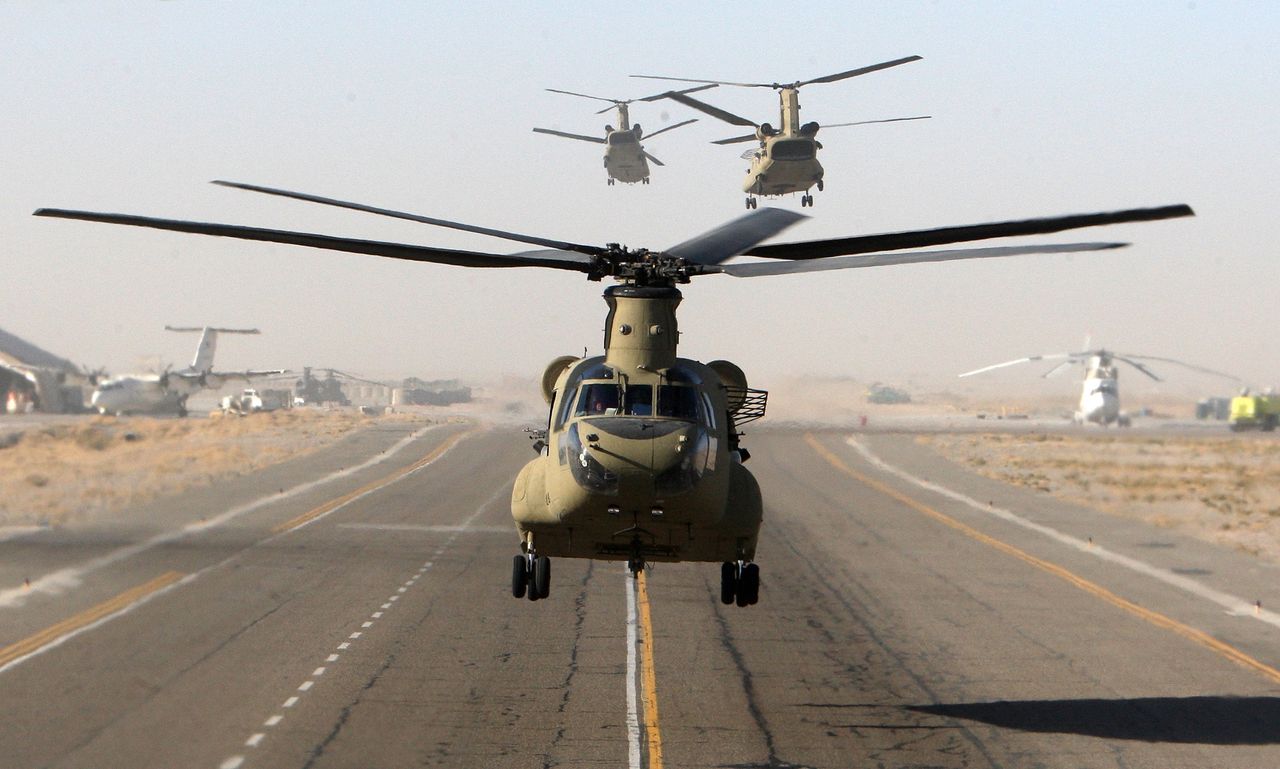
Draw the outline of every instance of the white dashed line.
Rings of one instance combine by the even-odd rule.
[[[473,521],[505,491],[500,489],[498,494],[488,500],[466,519],[449,538],[443,547],[436,551],[437,557],[443,553],[448,546],[452,545],[458,534],[469,529]],[[381,606],[382,610],[389,609],[434,563],[427,560],[414,576],[397,589],[397,594],[389,597]],[[328,668],[321,666],[312,671],[312,678],[302,683],[296,691],[304,692],[310,690],[316,683],[313,679],[323,675]],[[239,769],[245,761],[244,756],[239,755],[228,758],[218,769]],[[250,747],[257,747],[265,738],[265,733],[253,733],[243,745]],[[341,642],[337,648],[342,651],[351,647],[350,640],[357,640],[363,635],[362,631],[354,631],[349,636],[349,641]],[[273,727],[283,720],[283,715],[273,715],[263,724],[267,727]],[[289,697],[281,706],[287,709],[292,707],[300,701],[297,695]],[[332,653],[325,659],[328,664],[339,660],[340,654]],[[382,618],[384,611],[375,611],[371,616],[374,620]],[[375,623],[371,620],[362,623],[362,628],[369,628]]]

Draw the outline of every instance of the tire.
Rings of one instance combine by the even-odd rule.
[[[518,599],[525,597],[528,584],[528,571],[526,565],[526,558],[522,555],[515,555],[513,559],[512,584],[512,591],[513,597]]]
[[[721,569],[721,580],[720,599],[722,604],[729,605],[734,603],[735,597],[737,590],[737,564],[730,562],[723,562]]]
[[[737,601],[738,606],[754,605],[758,602],[759,582],[759,566],[753,563],[744,566],[739,582]]]
[[[533,573],[533,584],[530,589],[536,589],[539,599],[549,597],[551,574],[551,563],[549,557],[545,556],[540,556],[535,559]]]

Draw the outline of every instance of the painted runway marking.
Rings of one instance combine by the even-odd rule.
[[[806,434],[806,441],[818,454],[836,469],[862,483],[975,540],[988,545],[1067,582],[1158,627],[1169,630],[1215,652],[1231,661],[1260,673],[1274,682],[1280,683],[1280,670],[1265,664],[1201,631],[1159,613],[1140,606],[1062,567],[1031,555],[924,504],[890,486],[850,467],[827,449],[811,434]]]
[[[470,515],[449,537],[445,542],[441,552],[453,544],[458,535],[466,531],[473,523],[473,521],[508,491],[504,488],[499,488],[496,493]],[[428,561],[418,570],[418,574],[407,581],[397,591],[402,594],[407,592],[407,587],[413,585],[425,571],[433,565],[433,561]],[[255,748],[264,738],[266,734],[254,733],[245,744]],[[307,692],[317,681],[308,680],[298,687],[298,691]],[[282,721],[283,716],[275,715],[267,720],[266,726],[274,726]],[[315,669],[312,674],[312,679],[322,676],[328,668],[322,666]],[[290,708],[299,701],[297,696],[291,696],[282,707]],[[382,605],[383,610],[388,608],[401,596],[395,595]],[[348,649],[351,645],[348,640],[338,644],[338,649],[343,650]],[[326,662],[336,662],[339,658],[339,654],[329,654]],[[244,761],[243,756],[234,756],[227,761],[238,760],[237,767]],[[358,631],[350,634],[349,639],[359,639],[363,633]],[[362,626],[369,629],[374,623],[370,621],[365,621]],[[374,619],[382,617],[382,611],[372,613]]]
[[[1047,526],[1026,519],[1006,509],[986,504],[960,493],[919,478],[882,460],[859,441],[851,437],[846,442],[874,466],[922,488],[942,495],[997,518],[1036,532],[1077,550],[1152,578],[1218,605],[1234,616],[1242,616],[1262,621],[1280,629],[1280,613],[1256,607],[1253,602],[1216,590],[1188,577],[1159,568],[1140,560],[1111,551],[1087,540],[1082,540]]]
[[[15,643],[0,649],[0,672],[53,648],[80,634],[96,627],[139,606],[171,588],[184,579],[184,574],[170,571],[157,577]]]
[[[413,432],[381,454],[377,455],[362,463],[288,489],[281,493],[274,493],[226,511],[205,521],[192,523],[180,529],[157,535],[139,543],[120,548],[76,566],[58,570],[31,580],[30,584],[0,591],[0,608],[14,608],[22,606],[30,595],[38,593],[57,595],[79,587],[88,574],[150,550],[220,526],[266,505],[301,494],[333,481],[361,471],[386,460],[410,444],[424,433],[438,426],[434,425]]]
[[[238,769],[244,762],[244,756],[232,756],[219,765],[219,769]]]
[[[641,651],[642,695],[648,752],[648,769],[663,769],[663,756],[656,688],[655,653],[655,640],[652,626],[647,588],[646,572],[642,570],[636,576],[637,601],[639,612],[640,628],[644,638],[644,644]]]
[[[515,530],[513,526],[480,526],[463,528],[459,525],[386,524],[381,523],[340,523],[339,528],[374,531],[430,533],[448,533],[493,534],[511,535]]]
[[[457,444],[478,431],[473,429],[451,435],[432,451],[410,466],[402,468],[349,493],[321,505],[288,521],[279,524],[271,529],[275,533],[281,533],[301,528],[322,519],[354,502],[420,470],[431,465],[446,454]]]
[[[627,570],[624,574],[628,575],[625,582],[627,604],[626,627],[627,661],[626,689],[627,709],[628,759],[629,769],[641,769],[640,731],[639,726],[637,686],[637,626],[638,622],[637,618],[634,583]]]

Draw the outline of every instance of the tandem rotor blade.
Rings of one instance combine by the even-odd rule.
[[[750,141],[754,141],[759,140],[755,133],[714,141],[711,143],[718,145],[725,145]]]
[[[1113,354],[1113,359],[1122,361],[1126,363],[1156,381],[1163,381],[1162,379],[1143,365],[1135,360],[1123,356],[1118,354]]]
[[[658,159],[647,151],[642,151],[643,156],[653,163],[658,166],[663,166],[666,165]]]
[[[606,144],[605,138],[570,133],[549,129],[535,127],[531,130],[535,132],[567,138],[601,144]]]
[[[734,125],[756,128],[757,124],[752,121],[691,97],[682,92],[669,92],[664,96],[680,103],[708,114]]]
[[[697,118],[692,118],[663,128],[652,133],[648,133],[644,134],[643,139],[648,140],[658,135],[682,126],[697,122]]]
[[[835,124],[821,124],[822,129],[838,127],[843,127],[883,123],[899,122],[926,119],[932,119],[929,114],[924,116],[917,116],[886,119],[869,120],[852,122]]]
[[[1194,211],[1184,203],[1162,207],[1134,209],[1112,212],[1072,215],[863,236],[762,246],[746,251],[744,255],[791,260],[806,260],[883,251],[889,251],[1015,236],[1054,233],[1071,229],[1128,222],[1151,221],[1195,215]]]
[[[34,215],[141,227],[265,242],[271,242],[414,261],[438,263],[458,266],[493,268],[518,267],[543,267],[581,272],[591,272],[595,260],[580,253],[558,250],[506,255],[328,236],[323,235],[231,225],[173,220],[130,215],[43,208],[34,211]]]
[[[527,235],[429,217],[308,194],[263,186],[215,179],[212,183],[217,185],[339,207],[448,228],[496,237],[502,239],[595,256],[604,253],[604,248]]]
[[[1105,242],[995,247],[967,249],[955,249],[906,253],[867,254],[800,261],[739,263],[720,266],[708,272],[720,272],[736,277],[750,277],[896,265],[984,258],[993,258],[1033,254],[1071,253],[1112,249],[1127,247],[1127,243]]]
[[[920,60],[923,58],[919,54],[906,57],[826,76],[798,82],[793,87],[799,87],[810,84],[833,82],[885,69]]]
[[[764,208],[749,213],[710,231],[665,250],[665,254],[685,259],[690,262],[705,265],[717,265],[808,217],[792,211],[776,208]],[[721,271],[726,268],[722,266],[717,269]]]

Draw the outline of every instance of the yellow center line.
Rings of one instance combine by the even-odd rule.
[[[178,572],[168,571],[144,584],[135,587],[18,642],[0,649],[0,667],[34,652],[59,639],[126,608],[148,596],[161,590],[183,579],[185,575]]]
[[[924,504],[888,485],[850,467],[821,444],[811,432],[804,439],[820,456],[839,471],[949,527],[1057,577],[1102,600],[1126,611],[1156,626],[1173,632],[1220,655],[1237,664],[1254,670],[1276,683],[1280,683],[1280,669],[1268,665],[1202,631],[1130,601],[1056,564],[1046,561],[984,533]]]
[[[648,750],[648,760],[647,765],[649,769],[663,769],[662,744],[658,718],[658,707],[656,689],[656,676],[654,660],[654,639],[647,591],[646,572],[642,570],[636,576],[639,616],[644,642],[641,650],[642,684],[642,694]]]
[[[277,534],[286,532],[299,527],[356,499],[361,496],[393,482],[437,460],[459,442],[477,431],[473,429],[451,435],[432,451],[412,465],[405,467],[342,496],[328,501],[317,507],[294,518],[274,526],[271,531]]]

